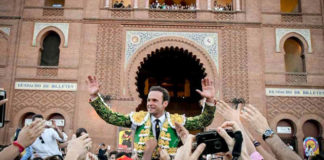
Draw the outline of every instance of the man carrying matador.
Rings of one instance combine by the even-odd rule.
[[[158,158],[158,148],[167,150],[170,156],[174,156],[177,150],[177,146],[180,141],[175,129],[175,122],[179,123],[189,130],[199,130],[211,124],[213,120],[216,107],[214,97],[215,93],[215,89],[212,81],[207,78],[202,79],[202,90],[195,90],[203,97],[207,99],[203,110],[200,115],[192,117],[185,117],[185,115],[171,114],[165,111],[165,109],[168,105],[170,98],[168,91],[164,88],[159,86],[151,86],[147,99],[147,111],[133,112],[127,115],[125,115],[112,111],[110,107],[103,100],[99,93],[99,84],[95,76],[88,76],[87,84],[90,95],[90,103],[100,117],[108,123],[117,126],[131,128],[135,129],[134,140],[134,147],[137,152],[139,157],[142,157],[145,146],[145,142],[152,138],[156,138],[158,144],[156,149],[153,154],[153,159]]]

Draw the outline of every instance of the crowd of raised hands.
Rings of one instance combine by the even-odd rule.
[[[270,160],[299,160],[303,159],[292,150],[275,134],[261,143],[256,143],[256,139],[260,139],[266,130],[271,129],[266,119],[258,109],[249,104],[245,106],[241,104],[235,109],[223,101],[219,100],[216,105],[217,112],[224,117],[225,122],[220,126],[216,130],[221,137],[225,140],[229,149],[228,153],[217,153],[217,157],[223,157],[223,159],[228,160],[234,159],[233,157],[234,153],[233,152],[235,141],[231,136],[229,136],[225,129],[231,129],[234,133],[239,132],[242,134],[243,141],[240,146],[240,150],[239,159],[246,160],[250,159],[257,160],[261,159]],[[206,146],[204,143],[199,144],[198,146],[194,148],[195,140],[195,136],[190,134],[183,126],[176,123],[176,131],[183,144],[178,150],[174,158],[176,160],[198,160]],[[95,160],[98,158],[89,152],[92,145],[91,139],[86,132],[77,138],[74,134],[67,144],[67,153],[65,158],[66,160],[87,159]],[[25,148],[29,146],[41,135],[45,128],[45,120],[35,120],[30,125],[23,127],[18,137],[17,142],[21,147]],[[2,160],[12,160],[21,152],[19,147],[14,144],[12,144],[0,152],[0,156]],[[152,139],[147,142],[142,160],[150,160],[157,145],[156,139]],[[162,149],[159,152],[161,160],[169,160],[170,158],[166,150]],[[268,145],[272,152],[269,152],[264,149],[264,145]],[[0,105],[6,102],[7,100],[0,101]],[[138,159],[135,154],[131,159]]]

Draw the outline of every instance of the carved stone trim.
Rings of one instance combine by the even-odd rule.
[[[311,53],[312,53],[312,49],[311,38],[310,29],[297,29],[281,28],[276,28],[276,52],[280,52],[280,42],[282,38],[286,35],[290,33],[296,33],[302,36],[306,41],[308,45],[308,52]]]
[[[197,17],[197,15],[195,11],[175,11],[159,10],[149,10],[149,18],[154,19],[158,18],[159,19],[177,19],[182,20],[187,19],[185,20],[192,19],[196,19]]]
[[[235,98],[243,98],[248,104],[249,100],[249,83],[248,76],[249,74],[248,69],[248,65],[247,60],[248,62],[247,43],[247,35],[245,27],[224,27],[222,31],[222,49],[221,53],[222,59],[222,87],[223,99],[227,102],[231,102]]]
[[[303,115],[310,114],[314,114],[322,117],[324,114],[323,105],[324,107],[324,98],[316,97],[275,97],[269,96],[267,97],[266,98],[266,105],[268,116],[268,118],[272,119],[273,118],[280,114],[284,114],[284,113],[293,115],[296,117],[302,117]]]
[[[303,22],[302,15],[281,15],[281,22],[294,23],[301,23]]]
[[[36,46],[36,40],[38,35],[44,28],[51,27],[55,27],[61,31],[63,33],[64,37],[64,47],[67,47],[68,45],[68,41],[69,27],[69,23],[44,23],[36,22],[34,26],[33,42],[32,43],[33,46]]]
[[[44,8],[43,11],[43,16],[64,16],[64,9],[60,8]]]

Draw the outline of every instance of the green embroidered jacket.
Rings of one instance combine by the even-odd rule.
[[[134,136],[134,147],[140,157],[141,157],[145,148],[145,142],[151,138],[155,138],[153,136],[150,117],[150,113],[142,111],[138,112],[132,112],[127,115],[125,115],[112,111],[109,106],[105,103],[101,97],[97,97],[96,99],[90,102],[90,103],[100,117],[108,123],[117,126],[123,127],[130,128],[135,125],[136,129]],[[206,103],[204,108],[202,114],[192,117],[185,117],[185,115],[173,114],[166,112],[166,119],[162,126],[162,128],[158,142],[158,147],[167,150],[170,155],[175,155],[179,141],[180,141],[176,133],[174,123],[177,122],[180,124],[184,125],[185,128],[189,130],[195,130],[202,129],[206,127],[212,123],[214,116],[216,108],[215,106],[210,106]],[[153,157],[157,158],[159,153],[155,150]]]

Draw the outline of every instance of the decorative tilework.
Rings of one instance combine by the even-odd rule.
[[[276,28],[276,52],[280,52],[280,41],[282,38],[283,37],[288,34],[294,32],[302,36],[306,41],[308,45],[308,52],[311,53],[312,53],[312,47],[311,40],[310,36],[311,38],[310,30],[308,29],[297,29],[281,28]]]
[[[69,27],[69,23],[42,23],[36,22],[34,28],[33,40],[32,45],[35,46],[36,46],[36,38],[41,30],[42,30],[47,27],[51,27],[49,26],[55,27],[62,31],[62,32],[64,35],[64,47],[67,47],[68,43],[68,37]]]
[[[129,61],[132,56],[137,50],[138,49],[146,43],[152,40],[163,37],[179,37],[187,39],[191,41],[205,49],[207,52],[212,58],[218,70],[219,66],[218,61],[218,33],[208,33],[204,32],[204,33],[182,32],[168,32],[146,31],[127,31],[126,33],[125,60],[125,67],[126,67]],[[134,39],[139,40],[135,42],[134,44]],[[133,38],[136,37],[138,38]]]
[[[7,34],[9,37],[10,33],[10,28],[8,27],[0,27],[0,30]]]

